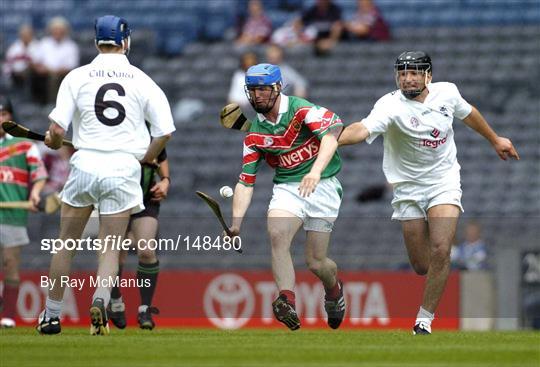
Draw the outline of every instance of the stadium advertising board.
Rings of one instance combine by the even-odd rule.
[[[161,311],[155,322],[160,326],[181,327],[213,327],[225,329],[236,329],[248,327],[279,327],[278,322],[273,318],[271,304],[277,293],[270,271],[259,271],[219,272],[215,271],[162,271],[161,276],[154,303]],[[415,315],[422,296],[424,279],[410,272],[340,272],[340,277],[344,280],[347,311],[342,327],[349,328],[410,328],[411,315]],[[302,328],[326,328],[325,313],[323,305],[324,291],[320,282],[310,272],[298,272],[296,280],[297,308],[302,320]],[[94,273],[79,272],[72,275],[64,297],[63,316],[63,325],[88,325],[87,311],[95,283]],[[23,272],[17,308],[20,323],[33,325],[39,313],[43,308],[47,290],[43,274],[36,272]],[[459,275],[455,272],[450,277],[437,313],[437,328],[457,329],[459,324]],[[128,325],[134,326],[138,301],[138,291],[134,273],[126,273],[122,293],[127,306]]]

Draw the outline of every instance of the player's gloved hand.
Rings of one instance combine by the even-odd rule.
[[[320,173],[314,172],[309,172],[308,174],[304,176],[302,180],[298,189],[301,196],[303,197],[307,197],[312,193],[315,191],[316,187],[320,180]]]
[[[167,196],[170,184],[170,180],[166,178],[155,184],[150,190],[152,194],[152,196],[151,200],[157,202],[164,200]]]
[[[493,143],[493,147],[499,156],[502,160],[507,160],[507,158],[513,158],[519,160],[519,156],[510,139],[502,137],[497,137]]]

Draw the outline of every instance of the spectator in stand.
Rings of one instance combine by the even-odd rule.
[[[4,74],[8,79],[11,84],[17,88],[24,88],[29,84],[32,62],[33,58],[37,57],[38,49],[38,42],[34,38],[34,33],[31,25],[26,24],[19,27],[19,38],[7,49],[5,62],[3,66],[3,70]]]
[[[34,73],[32,89],[32,93],[35,101],[43,104],[54,103],[60,84],[64,77],[70,71],[79,65],[79,50],[77,45],[69,36],[69,24],[65,18],[61,17],[55,17],[50,20],[48,24],[48,29],[50,36],[43,38],[39,44],[39,52],[37,57],[33,60],[34,64]]]
[[[451,260],[454,267],[463,270],[486,270],[488,267],[487,257],[488,259],[487,249],[486,245],[481,235],[481,228],[480,224],[474,221],[467,222],[465,229],[465,240],[460,245],[452,247],[451,256]]]
[[[283,49],[276,45],[269,45],[266,50],[266,58],[268,63],[276,65],[280,67],[281,72],[284,85],[284,91],[292,95],[303,98],[307,98],[307,88],[308,84],[305,78],[296,70],[288,64],[283,62],[284,54]]]
[[[348,32],[352,40],[356,40],[385,41],[390,39],[390,31],[386,22],[383,18],[379,10],[373,2],[372,0],[357,0],[358,10],[349,21],[345,22],[345,28]]]
[[[257,64],[258,60],[257,55],[253,52],[249,51],[243,53],[240,57],[239,63],[240,63],[239,68],[234,73],[231,80],[231,83],[228,95],[228,103],[237,103],[241,108],[244,113],[251,110],[251,105],[247,98],[244,87],[245,85],[245,73],[249,67]]]
[[[307,34],[313,33],[315,39],[314,43],[315,49],[315,54],[321,56],[329,53],[334,46],[338,43],[342,35],[343,29],[343,25],[341,15],[341,9],[338,5],[334,4],[332,0],[317,0],[314,5],[302,14],[301,18],[297,20],[305,30]]]
[[[273,44],[283,47],[292,47],[304,45],[312,43],[314,39],[315,35],[308,33],[304,31],[301,23],[295,19],[291,20],[293,21],[288,21],[282,26],[276,29],[272,34],[270,42]]]
[[[272,32],[272,23],[264,13],[264,9],[261,0],[250,0],[248,4],[248,14],[245,20],[240,27],[240,33],[236,42],[240,46],[251,46],[266,43],[269,39]]]

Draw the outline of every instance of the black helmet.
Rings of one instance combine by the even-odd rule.
[[[426,81],[427,85],[427,75],[432,73],[432,64],[430,56],[426,53],[422,51],[406,51],[399,55],[394,65],[394,69],[396,73],[396,83],[399,89],[400,88],[402,93],[405,97],[409,99],[413,99],[420,95],[426,87],[426,84],[422,89],[410,90],[402,90],[398,79],[398,71],[409,70],[421,71],[425,73]]]
[[[404,70],[410,69],[421,70],[432,72],[432,64],[430,56],[426,53],[422,51],[407,51],[400,54],[397,59],[394,65],[395,71]]]
[[[11,114],[13,114],[13,107],[11,102],[9,98],[3,95],[0,95],[0,111],[6,111],[10,113]]]

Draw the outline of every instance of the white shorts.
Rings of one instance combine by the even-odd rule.
[[[326,232],[331,232],[335,221],[337,219],[342,199],[342,187],[338,179],[334,176],[320,181],[315,190],[309,197],[305,198],[301,197],[298,190],[300,183],[298,182],[275,184],[273,188],[273,195],[268,210],[277,209],[286,211],[292,213],[303,221],[303,227],[305,231]]]
[[[463,213],[463,208],[461,204],[462,191],[459,181],[455,182],[439,184],[440,185],[422,185],[407,183],[401,183],[394,185],[394,197],[392,201],[393,212],[392,219],[397,220],[406,220],[422,218],[427,219],[427,213],[430,208],[437,205],[446,204],[456,205]]]
[[[29,244],[29,239],[26,227],[0,223],[0,247],[7,248],[15,247]]]
[[[76,152],[70,160],[71,170],[67,181],[61,194],[62,201],[74,207],[84,207],[92,205],[98,209],[100,214],[113,214],[132,209],[132,215],[144,209],[142,189],[140,185],[141,171],[141,165],[134,156],[128,153],[81,150]]]

